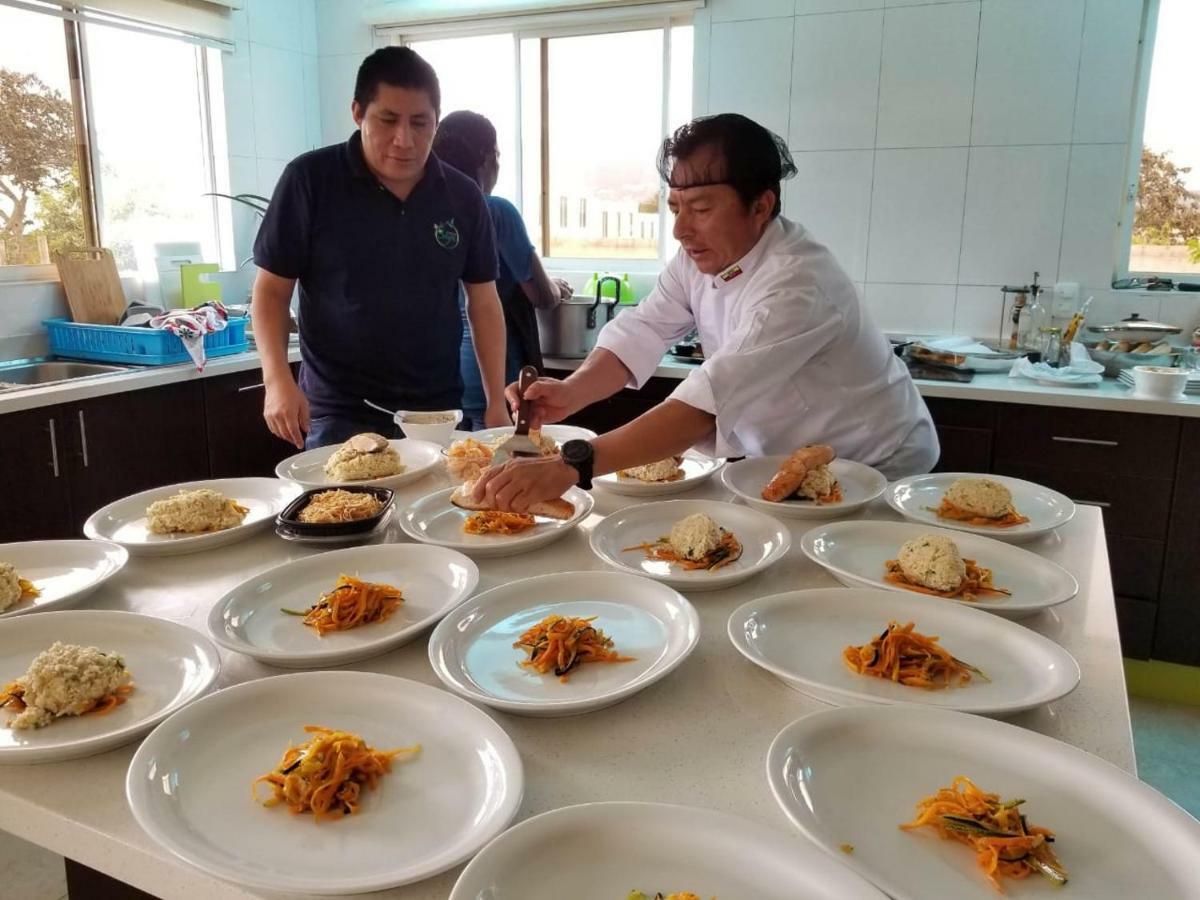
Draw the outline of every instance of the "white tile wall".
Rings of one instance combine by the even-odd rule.
[[[319,98],[322,144],[327,145],[348,139],[355,126],[350,111],[356,75],[364,57],[360,53],[345,55],[319,57]]]
[[[1032,270],[1040,271],[1043,284],[1056,281],[1066,192],[1069,147],[1065,145],[1024,147],[971,148],[965,210],[962,231],[962,251],[957,281],[967,284],[997,284],[1032,275]]]
[[[712,24],[711,47],[720,49],[719,56],[715,51],[710,62],[709,83],[709,112],[714,113],[737,111],[759,122],[777,134],[788,134],[788,119],[789,75],[792,52],[793,21],[791,17]]]
[[[1071,148],[1068,176],[1068,187],[1058,279],[1096,285],[1109,283],[1113,275],[1120,221],[1124,208],[1124,181],[1128,149],[1125,144],[1076,145]]]
[[[867,10],[880,8],[884,5],[882,0],[795,0],[795,14],[800,15]]]
[[[868,148],[874,147],[883,23],[883,11],[877,10],[796,17],[792,66],[789,146],[796,149],[811,150]]]
[[[322,135],[319,87],[319,58],[314,55],[306,55],[302,57],[303,79],[303,98],[306,130],[305,139],[305,149],[314,149],[322,145]]]
[[[248,38],[252,43],[294,50],[302,50],[302,15],[301,6],[306,4],[306,0],[246,0],[246,10],[249,28]]]
[[[865,287],[864,302],[874,322],[885,332],[903,332],[924,333],[945,331],[947,322],[953,319],[955,304],[955,287],[951,285],[868,283]]]
[[[255,128],[255,147],[258,157],[289,159],[307,150],[307,133],[303,73],[303,56],[298,52],[252,43],[250,49]]]
[[[271,197],[280,175],[290,160],[259,157],[256,162],[258,193],[263,196]]]
[[[300,49],[304,54],[316,56],[319,52],[319,41],[316,16],[316,0],[300,0],[300,24],[301,34]]]
[[[250,45],[246,40],[237,40],[233,51],[222,54],[222,70],[228,149],[230,156],[256,156],[255,139],[253,91],[253,79],[251,74]]]
[[[1077,142],[1105,142],[1122,143],[1128,140],[1133,105],[1142,5],[1138,0],[1087,0],[1083,33],[1078,92],[1075,110],[1073,140]]]
[[[862,282],[866,276],[867,241],[869,228],[874,151],[868,150],[847,151],[812,151],[793,154],[799,173],[785,185],[783,214],[804,224],[816,239],[830,248],[853,281]]]
[[[880,150],[876,152],[870,223],[867,276],[867,282],[903,282],[953,285],[956,281],[968,153],[965,147],[909,150]]]
[[[878,147],[917,147],[967,145],[970,135],[980,8],[978,1],[892,9],[885,14],[879,96]]]
[[[790,16],[794,13],[793,0],[709,0],[713,22],[722,22]]]
[[[1002,335],[1006,338],[1011,332],[1011,323],[1006,317],[1001,329],[1002,299],[1000,285],[959,285],[957,288],[952,331],[957,334],[969,335],[981,338],[992,339],[998,338]]]
[[[369,4],[369,0],[316,0],[316,20],[320,56],[356,53],[363,57],[373,49],[373,38],[371,28],[363,22],[362,13]]]
[[[1068,143],[1071,139],[1085,0],[985,0],[982,9],[971,143],[984,145],[1054,143]]]

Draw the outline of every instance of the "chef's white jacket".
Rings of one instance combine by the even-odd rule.
[[[716,416],[715,436],[698,449],[718,457],[785,454],[811,442],[831,445],[839,457],[875,466],[891,479],[929,471],[939,456],[939,446],[932,420],[906,368],[860,303],[855,287],[828,249],[813,239],[801,225],[778,216],[747,255],[718,275],[703,275],[682,250],[663,270],[653,291],[638,306],[624,309],[598,336],[597,346],[615,354],[632,373],[631,387],[640,387],[652,376],[667,348],[696,328],[707,359],[670,396]]]

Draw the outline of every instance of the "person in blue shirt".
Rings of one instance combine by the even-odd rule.
[[[571,295],[571,288],[565,281],[548,277],[535,251],[520,213],[510,201],[492,194],[498,179],[500,156],[495,128],[485,116],[469,111],[456,111],[445,116],[439,125],[432,147],[438,158],[472,178],[483,191],[494,227],[499,266],[496,286],[504,310],[506,326],[506,382],[514,381],[523,365],[532,365],[541,372],[542,362],[535,309],[551,309]],[[470,329],[464,328],[460,354],[460,364],[464,388],[462,402],[465,429],[476,430],[485,426],[486,398]]]
[[[504,403],[504,322],[495,286],[497,264],[491,216],[476,180],[441,162],[431,149],[440,113],[440,88],[434,69],[410,48],[387,47],[370,54],[359,68],[350,109],[357,128],[348,141],[306,153],[289,163],[279,180],[253,248],[258,271],[253,290],[252,312],[265,383],[264,418],[274,435],[308,448],[337,444],[362,431],[397,434],[391,415],[368,408],[367,400],[392,411],[457,409],[463,393],[458,354],[465,323],[457,296],[465,286],[468,331],[473,332],[486,392],[484,419],[491,427],[512,422]],[[286,353],[290,297],[299,283],[299,332],[302,363],[299,385],[292,377]]]

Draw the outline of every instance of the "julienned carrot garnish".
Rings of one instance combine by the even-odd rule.
[[[966,685],[974,675],[989,680],[979,669],[955,657],[939,644],[938,636],[927,636],[916,632],[913,622],[901,625],[893,620],[881,634],[863,646],[846,646],[843,651],[843,659],[847,666],[857,673],[886,679],[909,686],[935,689],[948,687],[953,684]]]
[[[622,656],[613,649],[613,640],[591,624],[596,617],[579,618],[550,615],[526,631],[512,647],[528,652],[528,658],[520,664],[543,675],[551,671],[563,682],[567,681],[572,670],[583,663],[632,661],[633,657]]]

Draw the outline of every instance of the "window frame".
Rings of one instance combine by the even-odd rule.
[[[1142,13],[1142,26],[1137,63],[1134,102],[1131,119],[1131,129],[1128,147],[1124,200],[1118,230],[1118,240],[1112,285],[1114,289],[1118,281],[1132,278],[1165,277],[1175,281],[1194,281],[1200,278],[1196,273],[1175,272],[1163,270],[1153,272],[1141,271],[1134,273],[1130,271],[1133,226],[1140,179],[1141,156],[1144,145],[1145,124],[1160,5],[1160,0],[1145,0]],[[1137,288],[1119,290],[1143,290]]]
[[[71,96],[80,180],[80,194],[85,238],[89,246],[102,246],[97,177],[98,160],[94,126],[92,79],[88,55],[86,26],[114,27],[179,41],[194,46],[197,69],[197,85],[200,92],[201,122],[206,181],[210,192],[218,191],[218,161],[214,145],[212,84],[209,75],[209,48],[230,51],[234,46],[222,40],[194,35],[155,25],[138,23],[118,17],[92,16],[76,13],[56,4],[45,8],[21,7],[30,13],[60,19],[64,27],[64,51],[71,80]],[[57,266],[50,264],[0,266],[0,285],[41,282],[60,283]],[[216,196],[210,198],[215,226],[214,236],[219,258],[225,252],[223,242],[231,229],[221,227],[222,209]]]
[[[413,43],[497,34],[511,34],[514,46],[514,108],[518,131],[514,164],[516,168],[516,196],[512,201],[522,215],[526,215],[522,115],[522,95],[521,44],[525,39],[541,41],[542,63],[540,67],[543,110],[538,138],[544,146],[548,136],[544,103],[548,82],[545,62],[548,43],[550,39],[600,34],[617,34],[630,31],[659,30],[663,32],[663,68],[660,130],[663,138],[667,136],[670,118],[672,27],[694,26],[693,12],[670,9],[655,14],[568,24],[521,25],[510,20],[473,23],[469,26],[424,27],[407,31],[403,26],[376,26],[376,32],[392,45],[407,46]],[[533,238],[539,255],[555,269],[563,270],[607,268],[615,267],[630,273],[657,273],[668,261],[666,251],[669,228],[666,184],[659,183],[657,254],[654,258],[620,258],[548,256],[551,201],[545,181],[546,172],[543,164],[541,176],[540,204],[541,228]]]

